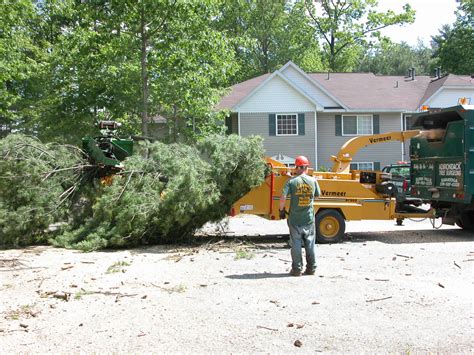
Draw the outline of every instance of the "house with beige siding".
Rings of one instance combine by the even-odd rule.
[[[335,155],[346,141],[355,136],[366,135],[410,129],[410,115],[420,111],[424,105],[432,109],[455,106],[461,98],[474,103],[474,80],[471,76],[448,75],[441,77],[416,76],[414,70],[407,76],[381,76],[370,73],[306,73],[291,61],[277,71],[251,79],[233,86],[227,96],[223,97],[219,104],[219,109],[227,109],[231,112],[226,122],[228,132],[243,136],[260,135],[264,137],[264,147],[267,155],[290,165],[298,155],[306,155],[313,166],[319,169],[323,167],[328,168],[332,166],[330,156]],[[401,160],[409,160],[408,143],[393,142],[373,146],[360,150],[354,158],[352,169],[378,169],[382,166]]]

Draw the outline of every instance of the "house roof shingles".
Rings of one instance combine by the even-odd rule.
[[[426,76],[418,76],[413,80],[399,76],[378,76],[371,73],[330,73],[328,79],[328,73],[309,74],[309,76],[328,91],[332,93],[350,109],[389,109],[387,110],[406,109],[411,110],[417,108],[421,97],[424,93],[429,82],[430,78]]]
[[[420,101],[419,105],[423,104],[429,98],[437,91],[443,86],[461,86],[474,85],[474,81],[472,77],[468,76],[454,75],[448,75],[440,78],[436,80],[430,82],[424,95]]]
[[[317,84],[329,92],[349,109],[354,110],[401,110],[414,111],[442,86],[464,86],[474,85],[474,80],[469,76],[449,75],[436,79],[426,76],[416,76],[415,80],[401,76],[384,76],[371,73],[309,73],[308,76]],[[265,74],[258,77],[242,82],[231,87],[231,92],[220,101],[218,108],[232,108],[251,93],[256,88],[272,74]]]

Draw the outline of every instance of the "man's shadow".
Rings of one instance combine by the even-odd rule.
[[[246,273],[248,274],[233,275],[229,275],[225,276],[226,278],[233,279],[238,279],[249,280],[260,279],[275,278],[290,277],[290,273],[250,273],[252,274]]]

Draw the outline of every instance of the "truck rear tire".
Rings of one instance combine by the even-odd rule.
[[[458,226],[466,230],[474,230],[474,211],[464,211],[460,216],[458,221],[456,223]]]
[[[343,217],[337,210],[331,209],[326,209],[317,213],[315,217],[316,235],[316,239],[318,243],[326,244],[329,243],[337,243],[343,240],[345,229],[345,221]]]

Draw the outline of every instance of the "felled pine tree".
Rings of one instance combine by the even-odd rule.
[[[54,223],[66,220],[69,214],[71,198],[83,177],[82,170],[88,164],[78,147],[53,144],[43,144],[35,138],[17,134],[12,134],[0,140],[0,245],[15,246],[46,242],[46,230]]]
[[[60,232],[49,237],[49,242],[57,246],[70,247],[85,250],[93,250],[109,247],[120,247],[144,244],[172,242],[185,239],[192,235],[194,231],[210,221],[218,221],[228,213],[233,203],[253,187],[263,183],[265,169],[261,137],[220,136],[216,135],[205,138],[193,146],[178,144],[167,145],[159,142],[145,146],[146,154],[137,154],[124,160],[125,170],[119,175],[114,175],[112,185],[101,185],[98,180],[87,177],[87,172],[94,171],[88,166],[64,181],[54,180],[44,199],[57,204],[66,191],[75,191],[69,197],[68,210],[52,218],[44,220],[40,226],[30,225],[36,235],[42,235],[42,231],[51,223],[63,219],[64,223]],[[23,204],[26,209],[37,201],[31,198]],[[45,204],[43,211],[55,211],[53,206]],[[14,214],[16,210],[5,208],[9,214]],[[28,170],[26,164],[23,168],[17,167],[17,171]],[[59,161],[74,159],[64,156]],[[43,175],[39,174],[36,180],[41,180]],[[22,232],[33,232],[27,228]],[[79,164],[71,162],[70,166]],[[47,171],[46,166],[41,172]],[[27,239],[21,241],[28,243]]]
[[[107,247],[119,247],[143,244],[161,243],[179,241],[189,237],[207,222],[220,220],[229,212],[232,204],[252,188],[263,182],[265,171],[261,138],[257,137],[244,138],[237,136],[224,137],[216,135],[205,138],[195,146],[175,144],[168,145],[159,142],[148,145],[146,158],[141,155],[135,155],[125,160],[126,171],[122,174],[115,176],[111,185],[98,188],[92,206],[91,214],[83,216],[81,224],[67,231],[52,241],[54,245],[90,250]],[[162,176],[168,178],[167,182],[159,181]]]

